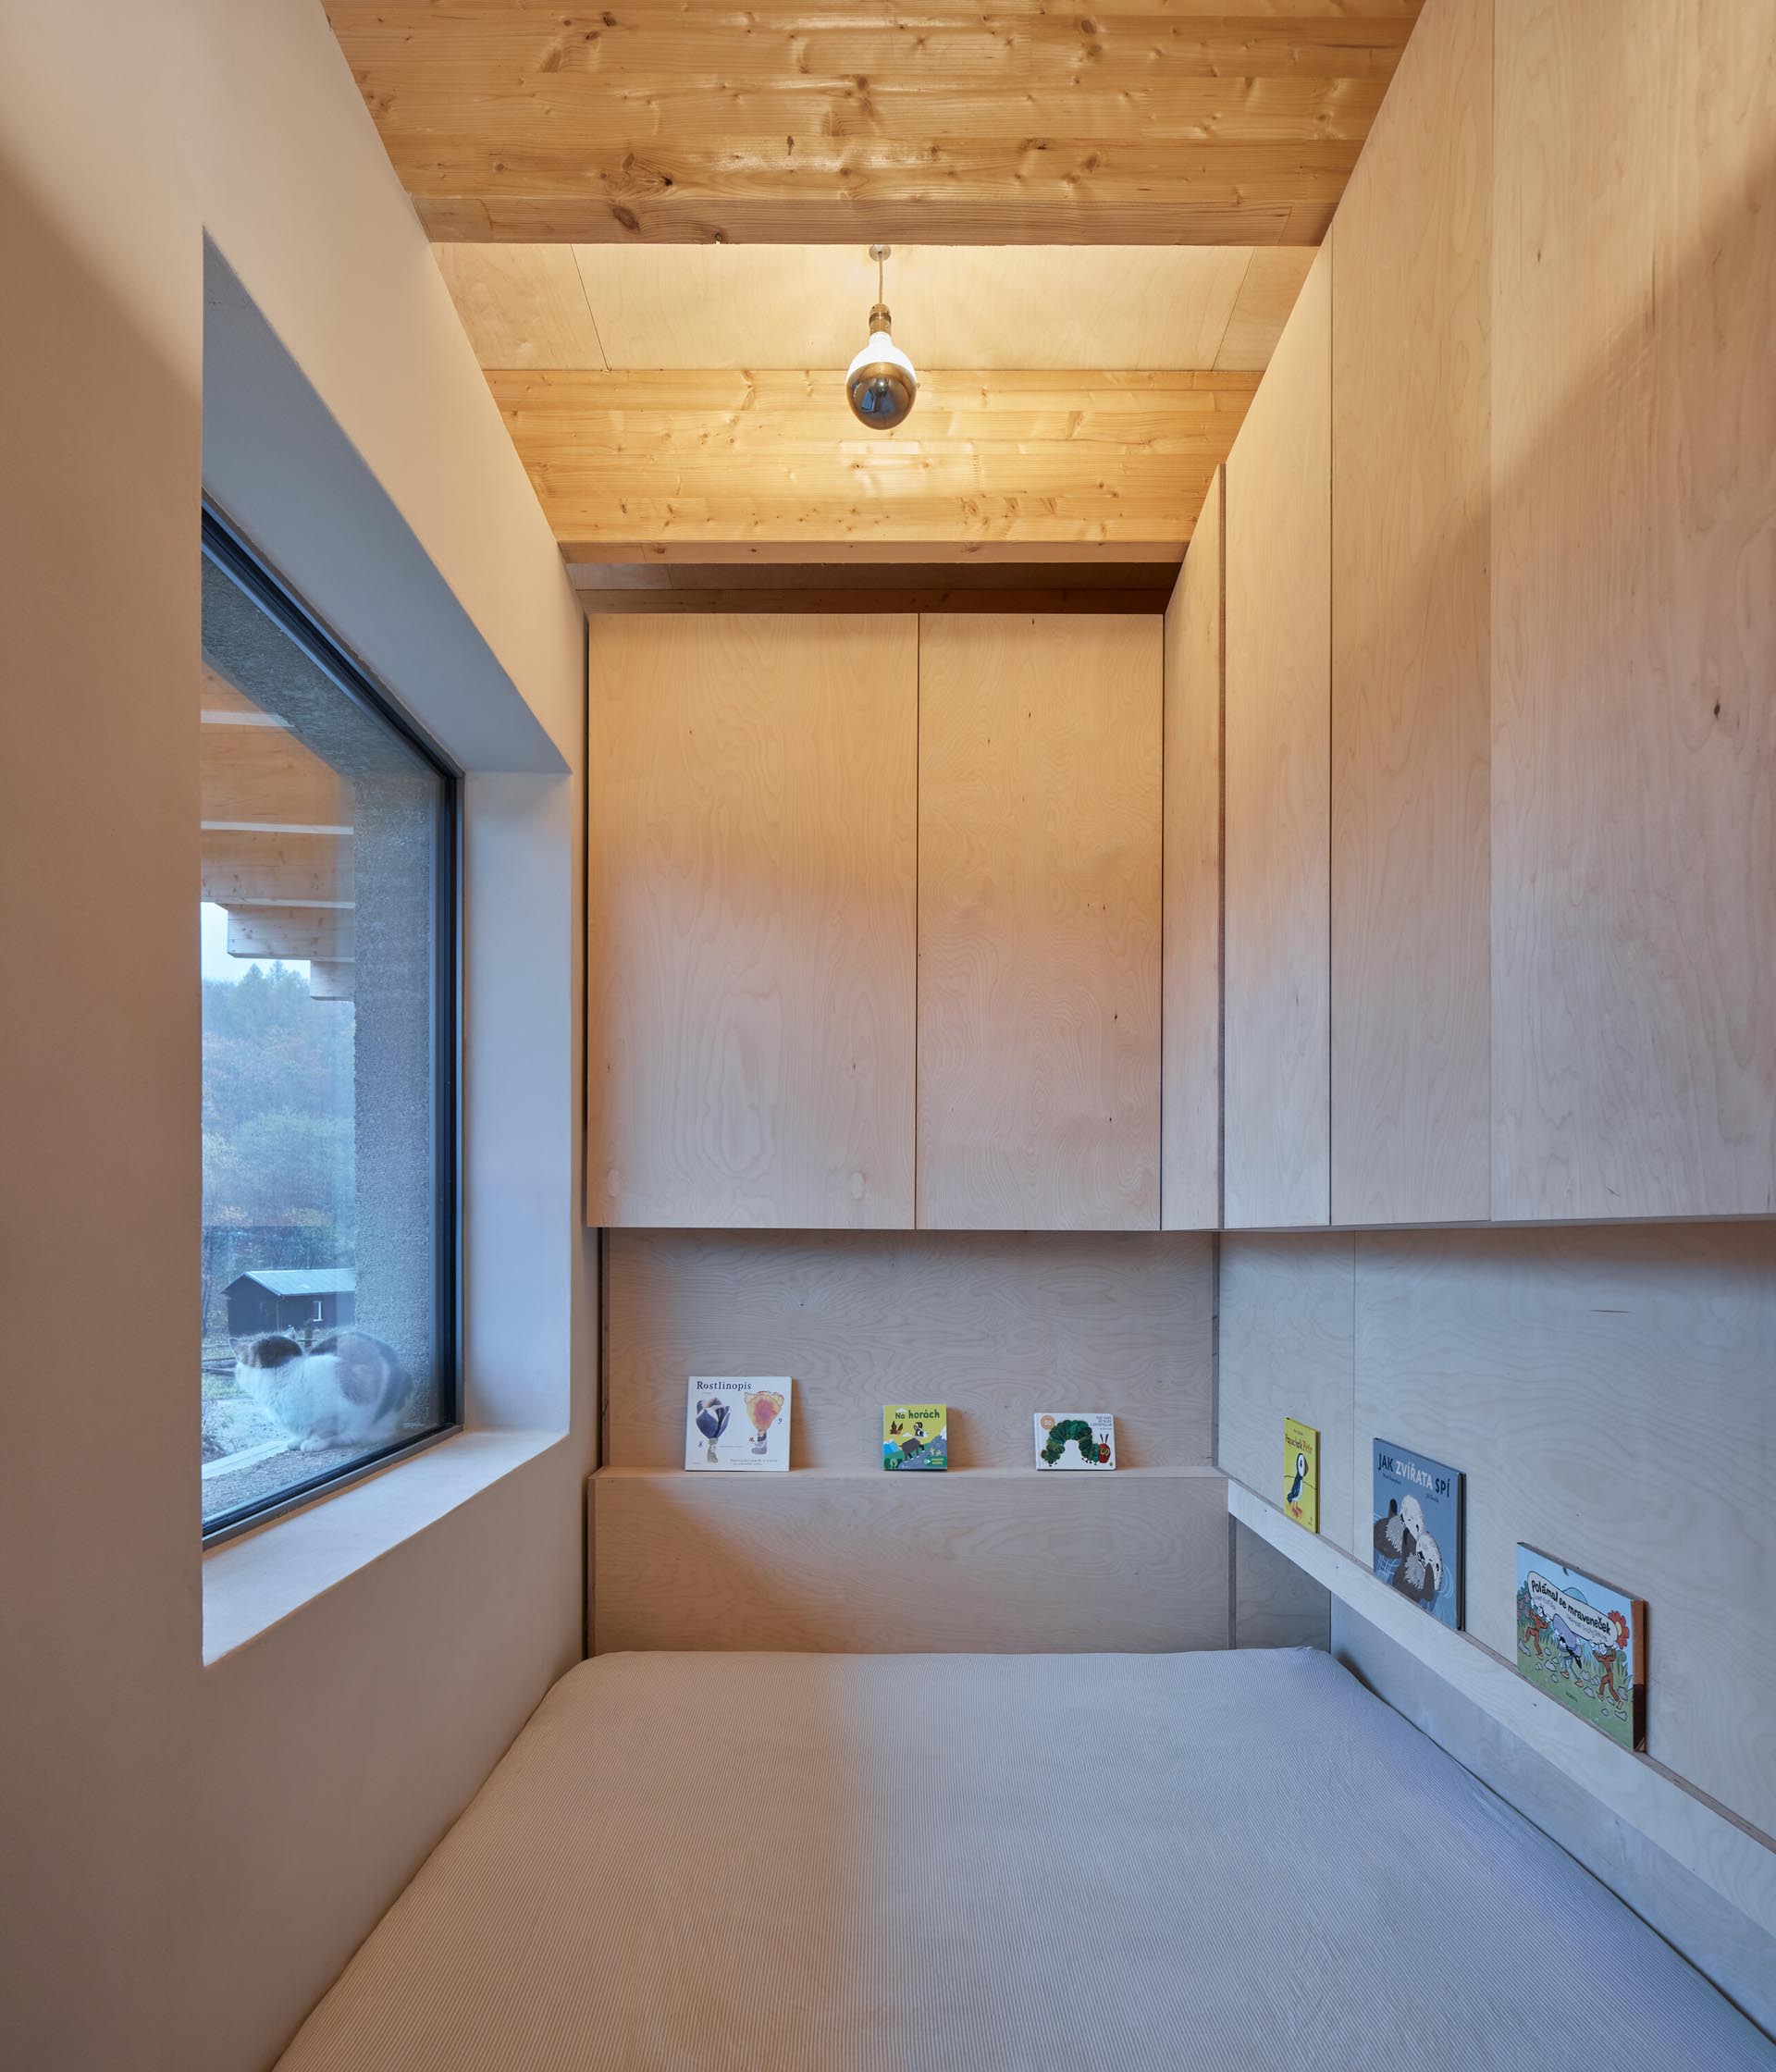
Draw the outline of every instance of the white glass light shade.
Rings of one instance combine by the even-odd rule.
[[[917,397],[918,377],[910,359],[894,341],[885,323],[874,321],[868,341],[853,358],[845,376],[847,400],[858,422],[876,429],[891,429],[905,421]]]

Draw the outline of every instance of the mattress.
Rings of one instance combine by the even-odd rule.
[[[614,1655],[582,1665],[557,1684],[499,1768],[312,2016],[282,2061],[286,2072],[565,2072],[565,2068],[729,2068],[755,2072],[1030,2072],[1034,2068],[1363,2067],[1765,2068],[1776,2049],[1601,1884],[1323,1654],[1301,1650],[1150,1656]]]

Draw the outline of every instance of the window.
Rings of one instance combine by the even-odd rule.
[[[457,1416],[455,1281],[455,775],[217,518],[204,514],[201,696],[203,1222],[201,1252],[203,1523],[206,1539],[236,1529],[453,1425]]]

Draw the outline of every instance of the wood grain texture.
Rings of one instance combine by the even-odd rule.
[[[1354,1395],[1353,1249],[1348,1234],[1228,1234],[1221,1241],[1218,1289],[1217,1462],[1227,1474],[1280,1501],[1284,1419],[1297,1417],[1320,1432],[1320,1533],[1347,1552],[1358,1545],[1354,1522],[1366,1513],[1371,1479],[1352,1480]]]
[[[895,332],[921,368],[1094,370],[1263,370],[1313,255],[1303,247],[1116,247],[895,244],[884,278]],[[603,358],[533,363],[640,370],[675,368],[788,369],[845,365],[860,341],[864,314],[877,299],[877,270],[864,245],[609,244],[573,248]],[[483,310],[490,304],[517,315],[536,298],[547,310],[565,248],[536,243],[438,246],[484,367],[526,364],[500,353],[499,332],[483,337]]]
[[[611,618],[589,623],[587,1220],[592,1224],[894,1227],[912,1223],[917,631],[908,618],[715,617]]]
[[[350,906],[354,902],[354,845],[352,836],[265,830],[229,831],[205,828],[201,834],[201,897],[227,906],[259,905]]]
[[[1225,903],[1224,1217],[1228,1227],[1324,1225],[1328,1219],[1329,1101],[1328,1037],[1330,267],[1331,253],[1318,253],[1227,467]]]
[[[1243,1648],[1310,1646],[1326,1651],[1330,1641],[1330,1597],[1326,1588],[1250,1528],[1230,1516],[1232,1578],[1232,1623],[1229,1645]]]
[[[1341,1224],[1483,1219],[1488,1215],[1488,470],[1492,95],[1491,0],[1431,0],[1337,221],[1333,244],[1332,861],[1332,1216]]]
[[[842,369],[796,371],[489,372],[488,383],[566,559],[588,559],[603,542],[648,546],[915,544],[928,560],[986,544],[1055,545],[1129,552],[1170,542],[1175,560],[1257,385],[1253,374],[1202,372],[1109,373],[922,370],[919,398],[906,424],[889,434],[864,431],[846,406]]]
[[[1312,250],[1289,247],[1258,248],[1250,254],[1245,275],[1212,364],[1220,369],[1266,368],[1284,326],[1302,288],[1314,255]]]
[[[878,1652],[1139,1652],[1226,1646],[1228,1620],[1227,1485],[1214,1469],[1125,1470],[1100,1475],[956,1470],[919,1476],[803,1472],[774,1475],[604,1470],[592,1479],[593,1652],[644,1648]]]
[[[1499,2],[1497,36],[1501,130],[1497,169],[1493,450],[1498,563],[1493,599],[1493,1213],[1498,1219],[1768,1214],[1776,1208],[1776,17],[1767,6]]]
[[[349,962],[354,957],[355,916],[352,910],[306,906],[250,906],[229,910],[226,946],[229,956],[302,961]]]
[[[1024,4],[989,12],[955,6],[909,14],[867,1],[817,17],[782,7],[684,9],[671,0],[630,0],[615,13],[490,1],[448,7],[331,0],[328,18],[397,170],[433,237],[583,241],[1028,243],[1314,243],[1325,229],[1412,24],[1417,0],[1308,0],[1234,17],[1138,1],[1091,18]]]
[[[483,365],[513,368],[604,368],[608,363],[572,248],[543,244],[438,244],[433,253],[471,343]]]
[[[1224,470],[1216,472],[1165,617],[1162,1080],[1162,1227],[1167,1229],[1215,1229],[1221,1222],[1221,915]]]
[[[1776,1833],[1776,1550],[1768,1523],[1776,1462],[1776,1226],[1653,1226],[1558,1230],[1362,1235],[1356,1239],[1356,1382],[1351,1472],[1368,1488],[1371,1437],[1380,1435],[1466,1470],[1466,1628],[1497,1653],[1514,1659],[1515,1544],[1525,1540],[1648,1599],[1652,1646],[1646,1753],[1769,1833]]]
[[[1030,1468],[1034,1413],[1058,1407],[1105,1410],[1116,1417],[1118,1458],[1131,1467],[1209,1464],[1214,1443],[1213,1240],[1206,1236],[616,1232],[610,1235],[607,1256],[608,1461],[620,1467],[678,1468],[684,1460],[686,1378],[693,1374],[790,1374],[795,1380],[790,1467],[867,1471],[879,1465],[883,1403],[942,1400],[949,1410],[951,1459],[963,1468]]]
[[[352,785],[349,781],[282,727],[206,722],[199,730],[201,816],[204,827],[220,832],[267,828],[350,830],[352,822]]]
[[[1159,1220],[1162,628],[1158,619],[928,616],[920,621],[918,1219],[923,1228],[1155,1229]]]

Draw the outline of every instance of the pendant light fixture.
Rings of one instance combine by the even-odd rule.
[[[848,402],[858,421],[872,429],[890,430],[904,423],[913,406],[918,391],[918,378],[910,359],[892,339],[890,314],[882,299],[882,264],[892,253],[891,246],[871,244],[869,254],[878,263],[878,299],[869,316],[869,339],[852,360],[845,377]]]

